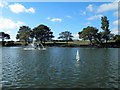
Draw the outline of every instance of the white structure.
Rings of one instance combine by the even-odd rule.
[[[76,56],[76,60],[79,61],[80,60],[79,51],[77,50]]]
[[[34,38],[32,43],[25,47],[24,50],[46,50],[46,49],[41,43],[39,44],[40,43],[35,43],[35,38]]]

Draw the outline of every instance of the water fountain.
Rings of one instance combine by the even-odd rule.
[[[38,50],[46,50],[46,49],[41,42],[39,45],[38,43]],[[40,47],[41,44],[41,49]]]
[[[23,49],[26,50],[46,50],[46,49],[41,42],[40,44],[36,42],[35,44],[35,38],[34,38],[32,43],[28,45]]]

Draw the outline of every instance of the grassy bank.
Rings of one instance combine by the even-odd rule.
[[[71,42],[67,42],[69,43],[63,42],[47,42],[43,45],[46,46],[53,46],[66,47],[89,47],[102,48],[120,48],[120,43],[116,43],[115,41],[109,41],[108,43],[96,44],[92,44],[91,46],[89,41],[73,41]]]
[[[74,46],[85,45],[89,45],[90,42],[88,41],[70,41],[68,42],[47,42],[43,45],[50,46]]]
[[[90,45],[90,42],[88,41],[81,41],[83,40],[79,41],[75,40],[77,41],[69,41],[68,43],[63,41],[62,43],[62,41],[58,42],[45,42],[43,45],[47,47],[51,47],[55,46],[60,47],[91,47],[104,48],[120,48],[120,43],[117,43],[113,41],[109,41],[108,43],[98,44],[96,44]],[[22,42],[16,41],[18,42],[10,41],[8,42],[4,42],[4,45],[2,46],[23,46],[28,45],[24,42]]]

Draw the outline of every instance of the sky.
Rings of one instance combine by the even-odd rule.
[[[106,15],[109,21],[110,25],[109,29],[111,30],[111,33],[118,34],[118,23],[120,20],[119,21],[118,8],[118,2],[90,2],[92,1],[88,2],[65,2],[42,2],[38,1],[34,2],[31,0],[30,1],[32,2],[23,2],[19,0],[19,2],[16,2],[13,0],[13,3],[11,0],[10,2],[4,1],[0,2],[0,32],[2,31],[6,33],[10,34],[11,38],[10,40],[16,40],[16,35],[19,29],[19,27],[24,25],[28,26],[32,29],[37,26],[41,24],[47,25],[51,30],[56,40],[59,36],[59,32],[60,33],[64,31],[70,31],[74,37],[74,39],[78,39],[78,32],[82,31],[84,27],[91,26],[98,28],[100,30],[98,31],[103,31],[101,28],[101,17]]]

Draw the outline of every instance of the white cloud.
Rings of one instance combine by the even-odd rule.
[[[114,21],[113,20],[113,25],[118,25],[118,20]]]
[[[111,33],[116,34],[118,34],[119,33],[118,28],[119,27],[115,27],[111,29]]]
[[[120,20],[115,20],[114,22],[113,20],[113,25],[120,25]]]
[[[81,9],[80,14],[85,16],[86,15],[86,11],[82,11]]]
[[[18,21],[16,22],[10,19],[6,18],[0,17],[0,30],[4,30],[4,31],[8,30],[6,31],[11,30],[18,28],[20,28],[18,27],[24,24],[24,23],[20,21]]]
[[[87,26],[91,25],[91,22],[88,22],[84,24]]]
[[[95,15],[88,18],[88,20],[100,19],[103,15],[99,14],[100,15]]]
[[[11,31],[9,30],[7,31],[5,32],[7,33],[11,33]]]
[[[104,4],[100,5],[97,10],[97,13],[100,13],[112,10],[117,10],[118,8],[118,2],[111,2],[113,3]]]
[[[89,4],[91,5],[88,5],[88,7],[86,7],[87,10],[91,12],[93,11],[93,5]]]
[[[28,12],[35,13],[35,9],[34,8],[30,8],[25,10],[27,11],[25,12]]]
[[[72,18],[72,16],[68,15],[65,16],[68,18]]]
[[[73,39],[79,39],[79,35],[77,34],[71,34],[73,35]]]
[[[62,19],[60,18],[52,18],[48,17],[47,19],[51,21],[52,22],[62,22]]]
[[[113,13],[114,16],[118,18],[120,18],[120,14],[117,13],[120,12],[120,11],[117,11]]]
[[[48,17],[45,19],[49,20],[52,18]]]
[[[51,21],[54,22],[61,22],[63,20],[59,18],[52,18]]]
[[[14,21],[8,18],[6,18],[0,17],[0,31],[10,34],[10,38],[12,38],[9,40],[16,40],[16,38],[17,30],[18,30],[20,26],[25,25],[25,23],[21,21]]]
[[[4,1],[0,1],[0,8],[2,8],[6,6],[7,4],[8,6],[8,3]]]
[[[112,14],[117,17],[118,17],[118,11],[117,11]]]
[[[9,5],[10,10],[15,13],[17,14],[20,13],[24,12],[29,13],[35,13],[35,9],[33,8],[32,7],[27,9],[28,8],[26,8],[22,5],[18,3],[14,3],[16,4]]]
[[[86,12],[84,10],[83,15],[86,15]]]

